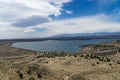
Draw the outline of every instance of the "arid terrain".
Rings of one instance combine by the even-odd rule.
[[[93,44],[89,45],[81,50],[79,53],[74,54],[70,54],[61,52],[62,53],[52,52],[37,52],[23,49],[15,48],[10,46],[11,43],[9,42],[1,42],[0,45],[0,59],[1,57],[0,64],[0,80],[120,80],[120,41],[114,41],[110,43]]]

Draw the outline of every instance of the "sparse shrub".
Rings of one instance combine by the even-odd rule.
[[[38,52],[38,55],[37,53],[36,58],[41,58],[44,57],[42,58],[46,57],[51,58],[60,57],[64,57],[68,55],[68,54],[63,51],[52,51],[50,52]]]
[[[38,78],[42,78],[42,76],[40,72],[37,72],[37,74]]]
[[[40,66],[36,64],[31,64],[33,65],[29,65],[28,68],[27,72],[30,76],[32,73],[36,73],[36,75],[38,78],[42,78],[43,75],[48,75],[49,74],[49,70],[44,66]]]
[[[111,65],[113,64],[109,63],[110,66],[113,66]]]
[[[39,73],[44,74],[42,75],[46,75],[50,73],[49,72],[47,68],[46,67],[42,67],[39,71]]]
[[[94,63],[90,65],[92,66],[97,66],[94,64]]]
[[[84,57],[84,55],[82,53],[80,57]]]
[[[63,63],[63,65],[68,66],[70,66],[72,64],[71,61],[67,61]]]
[[[29,70],[32,71],[37,71],[39,68],[39,66],[35,64],[33,66],[29,66]]]
[[[70,80],[85,80],[85,78],[80,74],[72,74],[74,75],[70,76]]]
[[[117,64],[120,64],[120,61],[117,61]]]
[[[74,55],[74,57],[77,57],[77,55]]]
[[[27,71],[26,70],[27,74],[31,75],[32,73],[32,72],[29,67]]]
[[[26,71],[27,73],[27,74],[31,75],[33,71],[34,72],[39,70],[39,65],[35,64],[28,66]]]
[[[17,73],[20,73],[19,69],[18,71],[17,69]]]
[[[30,77],[29,80],[35,80],[35,78],[34,77]]]
[[[113,62],[115,62],[114,59]]]
[[[71,54],[68,54],[68,57],[71,57]]]
[[[110,62],[111,61],[110,58],[106,58],[107,62]]]
[[[100,60],[98,61],[105,61],[105,59],[106,58],[102,57],[97,58]]]
[[[23,73],[19,73],[19,76],[22,80],[23,78]]]
[[[100,64],[98,61],[97,64]]]

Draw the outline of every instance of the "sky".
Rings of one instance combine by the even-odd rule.
[[[53,36],[61,34],[78,33],[87,33],[106,32],[120,32],[120,0],[0,0],[0,39],[19,38],[31,38],[46,37]]]

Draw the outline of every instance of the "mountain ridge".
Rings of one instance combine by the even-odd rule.
[[[105,36],[116,35],[120,35],[120,32],[97,32],[95,33],[72,33],[62,34],[54,36],[55,37],[72,37],[85,36]]]

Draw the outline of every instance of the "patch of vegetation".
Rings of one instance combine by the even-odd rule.
[[[23,79],[23,73],[19,73],[19,78]]]
[[[33,77],[31,77],[27,80],[35,80],[35,78]]]
[[[27,71],[26,70],[27,74],[31,75],[32,73],[31,69],[29,67]]]
[[[30,64],[32,65],[28,65],[27,69],[26,73],[27,71],[27,74],[32,75],[33,74],[37,74],[35,75],[39,78],[42,78],[43,75],[49,75],[50,73],[50,72],[45,66],[41,66],[36,64]]]
[[[41,72],[37,72],[37,74],[38,78],[42,78]]]
[[[80,74],[73,74],[72,77],[71,75],[69,80],[85,80],[85,78]]]
[[[93,62],[91,65],[92,66],[96,66]]]
[[[113,66],[111,65],[113,64],[109,63],[110,66]]]
[[[99,61],[110,62],[111,61],[110,58],[105,57],[96,55],[94,54],[81,54],[81,57],[84,57],[86,59],[98,59]]]
[[[64,57],[68,55],[68,54],[63,51],[58,51],[60,52],[56,51],[46,52],[41,51],[43,52],[38,52],[36,56],[36,58],[42,58],[46,57],[51,58],[60,57]]]
[[[97,62],[97,64],[100,64],[100,62]]]
[[[117,61],[117,64],[120,64],[120,61]]]
[[[67,61],[63,63],[63,65],[68,66],[72,65],[71,64],[71,61]]]
[[[19,69],[18,71],[17,69],[17,73],[20,73]]]

